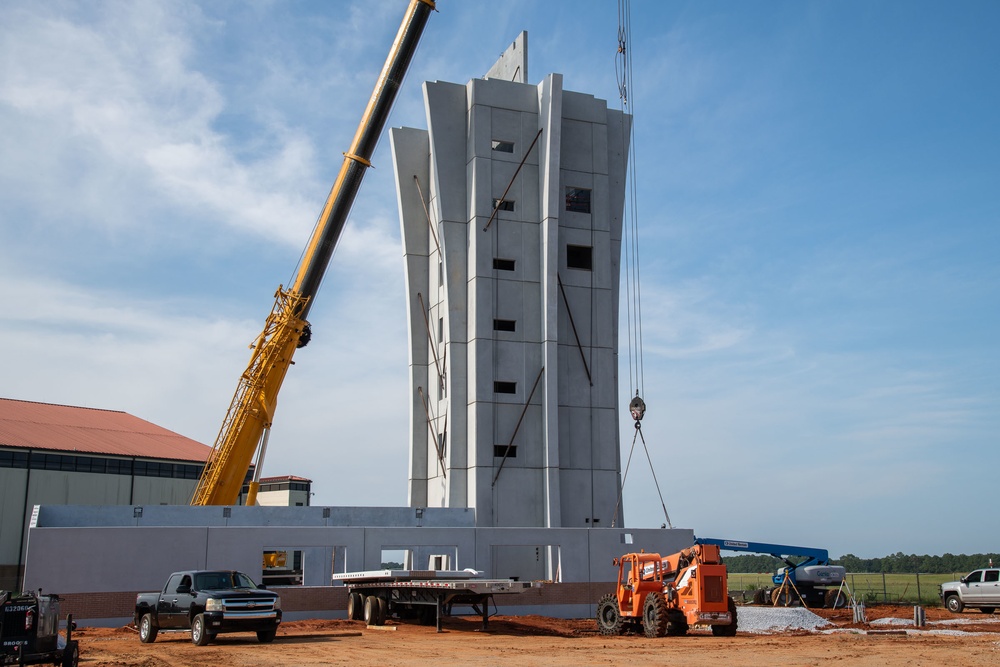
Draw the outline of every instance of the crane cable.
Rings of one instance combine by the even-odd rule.
[[[641,396],[644,392],[644,378],[642,344],[640,275],[637,200],[637,163],[633,124],[629,124],[627,131],[623,123],[623,141],[628,141],[628,161],[631,165],[631,170],[627,170],[628,191],[623,234],[623,245],[625,253],[627,328],[628,332],[629,382],[630,395],[635,392],[628,409],[635,422],[635,432],[623,476],[612,522],[612,528],[616,525],[622,502],[622,495],[637,440],[641,440],[659,497],[665,520],[664,527],[672,526],[655,473],[647,445],[641,430],[641,421],[645,413],[646,406]],[[616,80],[619,88],[620,108],[623,114],[629,113],[634,123],[635,116],[634,101],[629,100],[629,91],[633,83],[632,67],[628,52],[631,35],[631,0],[618,0],[618,45],[615,60]]]

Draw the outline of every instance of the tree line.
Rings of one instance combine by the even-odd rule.
[[[908,555],[899,552],[880,558],[861,558],[852,554],[846,554],[838,559],[831,559],[831,564],[844,566],[849,573],[904,573],[941,574],[966,573],[976,569],[988,567],[992,561],[993,566],[1000,567],[1000,554],[994,553],[987,554],[957,555],[947,553],[943,555]],[[753,573],[774,572],[785,564],[781,559],[766,555],[745,554],[736,556],[724,555],[724,561],[729,572],[738,573]],[[803,558],[789,558],[793,562],[801,562]]]

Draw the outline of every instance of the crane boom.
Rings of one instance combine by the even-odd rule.
[[[191,501],[191,505],[231,505],[236,503],[255,452],[259,461],[245,504],[254,504],[267,437],[275,411],[279,391],[296,349],[307,343],[311,333],[306,319],[347,219],[394,101],[434,4],[433,0],[410,0],[407,10],[349,149],[301,260],[292,287],[279,286],[271,312],[261,333],[252,346],[251,358],[239,381],[237,389]]]

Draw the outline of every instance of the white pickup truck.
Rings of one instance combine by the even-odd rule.
[[[945,608],[954,613],[961,613],[965,607],[979,608],[983,613],[991,614],[996,608],[1000,607],[1000,568],[987,568],[974,571],[957,581],[945,583],[940,586],[940,595]]]

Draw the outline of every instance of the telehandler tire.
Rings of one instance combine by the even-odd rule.
[[[725,637],[731,637],[736,636],[738,624],[738,619],[737,608],[733,599],[729,597],[728,606],[732,621],[729,625],[712,625],[712,632],[714,636]]]
[[[596,619],[598,630],[602,635],[622,635],[624,626],[623,620],[619,612],[617,599],[616,595],[612,593],[602,597],[598,605]]]
[[[645,635],[650,638],[664,637],[666,635],[668,623],[668,616],[667,603],[664,594],[658,591],[653,591],[647,595],[643,609],[643,627]]]

